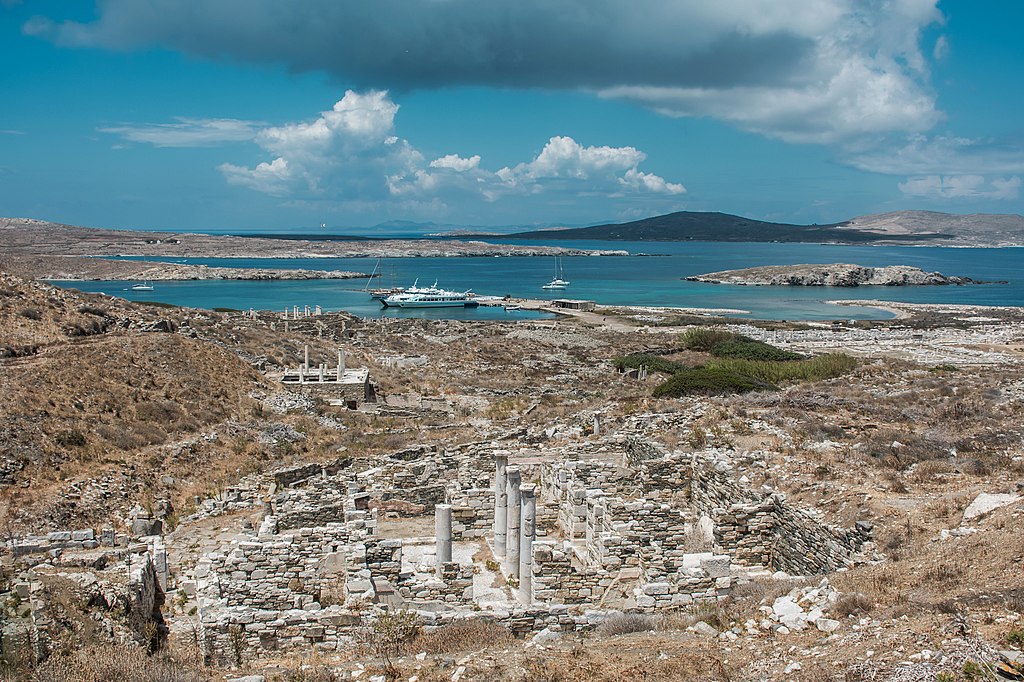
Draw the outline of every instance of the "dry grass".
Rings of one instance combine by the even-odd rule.
[[[141,648],[128,645],[90,647],[52,656],[37,667],[18,671],[6,671],[7,679],[13,682],[128,682],[205,682],[213,678],[208,671],[189,663],[181,662],[165,655],[148,656]]]
[[[716,649],[683,644],[678,641],[651,636],[637,635],[617,638],[614,647],[581,645],[566,651],[552,651],[529,657],[524,663],[525,673],[520,679],[524,682],[619,682],[623,680],[634,680],[648,682],[663,682],[687,680],[727,681],[734,678],[732,660],[728,665]],[[664,655],[653,656],[655,650]]]
[[[404,650],[408,653],[448,654],[479,650],[494,646],[506,646],[513,641],[513,636],[508,629],[496,623],[480,618],[470,618],[458,620],[429,632],[423,632],[405,646]]]

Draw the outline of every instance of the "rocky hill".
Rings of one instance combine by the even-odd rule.
[[[644,241],[805,242],[814,243],[932,243],[939,245],[1002,246],[1024,244],[1024,217],[1017,215],[980,214],[958,215],[924,211],[904,211],[864,216],[828,225],[805,225],[769,222],[723,213],[683,211],[620,224],[606,224],[583,228],[521,232],[509,237],[513,238],[554,240],[565,239]]]
[[[937,272],[927,272],[916,267],[904,266],[871,267],[849,264],[800,264],[780,266],[768,266],[715,272],[686,277],[685,280],[709,283],[761,286],[835,286],[840,287],[881,286],[963,285],[977,283],[968,277],[947,276]]]

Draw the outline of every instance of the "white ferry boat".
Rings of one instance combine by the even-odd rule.
[[[380,299],[383,307],[414,308],[463,307],[475,307],[479,305],[472,292],[457,292],[438,289],[436,283],[430,287],[420,288],[415,285],[404,292],[391,295]]]

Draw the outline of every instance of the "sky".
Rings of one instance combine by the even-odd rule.
[[[148,229],[242,231],[371,227],[391,220],[501,228],[619,222],[681,210],[728,212],[764,220],[822,224],[885,211],[919,209],[958,213],[1024,213],[1024,93],[1019,29],[1024,25],[1024,3],[1014,0],[734,0],[712,3],[705,0],[293,0],[0,0],[0,214],[100,227]]]

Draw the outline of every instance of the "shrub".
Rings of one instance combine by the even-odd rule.
[[[741,335],[724,330],[709,328],[697,328],[690,329],[680,335],[679,340],[683,347],[690,350],[705,352],[710,352],[713,347],[719,344],[734,340]]]
[[[95,306],[87,305],[83,305],[78,308],[80,313],[92,315],[100,317],[106,317],[107,313],[105,309]]]
[[[873,608],[873,604],[867,596],[859,592],[851,592],[842,594],[830,610],[831,614],[842,617],[870,612]]]
[[[418,617],[415,612],[404,610],[384,612],[377,618],[367,636],[369,646],[374,653],[382,657],[386,676],[393,676],[397,672],[391,658],[398,654],[402,646],[413,640],[419,634],[421,626]]]
[[[1014,628],[1006,633],[1003,638],[1004,642],[1008,645],[1018,649],[1024,649],[1024,629],[1018,628]]]
[[[639,613],[620,613],[608,615],[597,627],[598,634],[605,636],[610,636],[641,632],[653,631],[658,628],[659,619],[651,615]]]
[[[840,353],[831,353],[804,360],[787,362],[758,361],[747,359],[731,359],[715,360],[705,367],[722,369],[773,384],[788,381],[812,381],[838,377],[854,369],[857,364],[856,358]]]
[[[54,437],[57,444],[63,447],[81,447],[86,445],[87,441],[86,437],[81,431],[75,430],[61,431]]]
[[[666,359],[660,356],[647,353],[635,353],[618,358],[614,361],[615,367],[621,371],[628,368],[632,369],[636,369],[642,366],[647,366],[649,371],[673,374],[682,370],[687,369],[686,365]]]
[[[756,378],[743,375],[725,368],[704,366],[682,370],[654,389],[653,397],[678,397],[695,394],[702,395],[720,395],[753,391],[779,390],[775,386]]]
[[[428,633],[419,634],[407,648],[413,650],[436,654],[447,654],[471,650],[477,650],[496,645],[508,645],[513,639],[512,633],[506,628],[496,623],[479,618],[471,618],[457,620]]]
[[[789,361],[800,360],[803,356],[797,353],[781,349],[764,342],[737,335],[735,339],[719,343],[711,347],[710,353],[716,357],[727,358],[734,358],[758,361]]]
[[[42,313],[38,309],[32,308],[26,308],[20,311],[20,315],[28,319],[38,321],[42,319]]]

